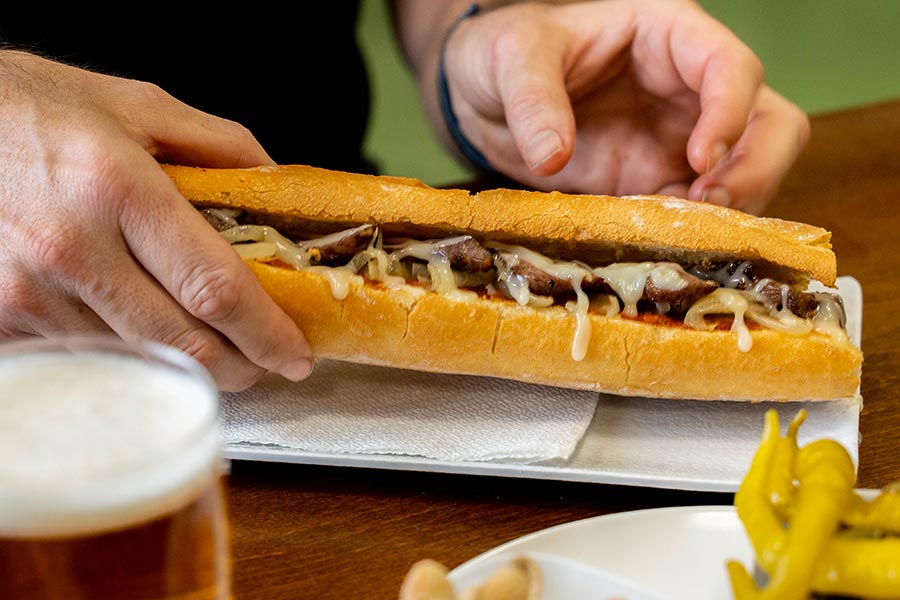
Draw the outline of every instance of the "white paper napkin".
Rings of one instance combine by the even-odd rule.
[[[407,455],[446,461],[488,461],[499,460],[525,463],[569,458],[593,418],[598,399],[598,394],[482,377],[454,376],[319,360],[311,378],[296,384],[272,375],[245,392],[223,394],[223,428],[227,445],[267,445],[315,453]]]
[[[772,409],[778,411],[782,434],[800,409],[807,411],[807,416],[799,431],[798,442],[800,446],[821,438],[834,439],[846,448],[855,466],[858,462],[859,438],[858,425],[862,399],[858,397],[825,402],[767,402],[753,403],[718,401],[663,400],[641,398],[627,398],[603,395],[600,400],[594,421],[576,450],[566,462],[558,467],[556,477],[575,480],[718,491],[734,491],[742,480],[760,444],[766,411]]]

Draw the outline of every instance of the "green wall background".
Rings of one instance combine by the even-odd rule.
[[[763,60],[768,84],[812,114],[900,97],[900,0],[700,0],[706,10],[730,27]],[[432,185],[445,185],[466,180],[470,174],[443,149],[430,129],[418,101],[413,80],[406,70],[390,29],[385,0],[363,0],[359,37],[372,77],[373,109],[365,149],[386,174],[415,177]]]

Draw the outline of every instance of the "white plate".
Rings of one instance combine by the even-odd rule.
[[[635,598],[657,598],[667,600],[725,600],[733,598],[725,564],[736,559],[750,569],[753,563],[753,552],[742,525],[732,506],[691,506],[641,510],[608,515],[567,523],[533,533],[495,548],[459,566],[449,576],[456,590],[463,590],[481,581],[490,570],[516,556],[525,554],[552,555],[581,562],[587,568],[601,569],[619,583],[631,584],[643,590],[644,596],[635,594]],[[567,596],[568,600],[601,600],[607,597],[604,578],[595,575],[598,586],[590,596]]]
[[[536,564],[541,573],[541,600],[598,600],[603,598],[637,600],[665,600],[665,598],[638,583],[626,579],[608,571],[583,562],[558,555],[530,551],[516,554],[516,556],[526,557]],[[455,584],[455,591],[460,597],[474,585],[486,581],[500,569],[509,564],[510,556],[498,555],[478,562],[465,572],[464,580]]]
[[[225,449],[226,458],[251,460],[531,478],[719,492],[735,492],[759,443],[764,413],[771,408],[778,410],[782,424],[790,422],[801,404],[809,414],[798,436],[801,444],[823,437],[834,439],[846,447],[855,465],[858,460],[860,397],[827,402],[787,403],[745,403],[678,400],[658,400],[601,395],[592,421],[572,454],[564,461],[525,464],[512,461],[445,461],[405,454],[329,453],[267,443],[229,443]],[[848,318],[847,327],[850,340],[860,345],[862,316],[862,289],[855,277],[838,277],[837,289],[843,299]]]

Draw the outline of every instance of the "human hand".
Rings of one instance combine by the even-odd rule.
[[[690,0],[607,0],[560,5],[523,3],[483,12],[462,21],[448,38],[444,59],[453,108],[465,134],[499,172],[537,189],[614,194],[661,193],[732,206],[755,214],[762,211],[808,139],[810,125],[804,112],[765,85],[760,61],[735,35]]]
[[[183,349],[208,367],[222,390],[246,389],[268,370],[296,380],[310,372],[312,351],[302,333],[268,296],[230,246],[179,193],[158,162],[180,162],[218,167],[268,164],[272,161],[245,128],[190,108],[153,85],[92,73],[19,52],[1,51],[0,56],[0,228],[0,337],[24,335],[54,336],[113,332],[125,339],[150,339]]]

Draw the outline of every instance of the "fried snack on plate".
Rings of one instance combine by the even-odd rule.
[[[399,600],[455,600],[455,594],[448,577],[448,569],[440,563],[431,559],[422,559],[413,564],[404,579],[399,596]]]
[[[401,587],[399,600],[539,600],[543,590],[542,576],[539,566],[527,557],[517,557],[496,571],[485,581],[479,585],[463,591],[461,596],[457,597],[448,578],[448,571],[442,564],[430,559],[425,559],[415,562],[408,572]]]
[[[760,589],[743,565],[735,561],[727,563],[736,600],[765,599],[802,600],[832,596],[873,599],[900,598],[900,485],[888,486],[875,499],[867,500],[854,490],[855,470],[849,452],[835,441],[822,438],[799,448],[796,435],[806,416],[804,409],[798,412],[783,438],[780,434],[777,411],[768,410],[761,443],[735,498],[735,507],[753,546],[758,567],[769,577],[766,585]]]

